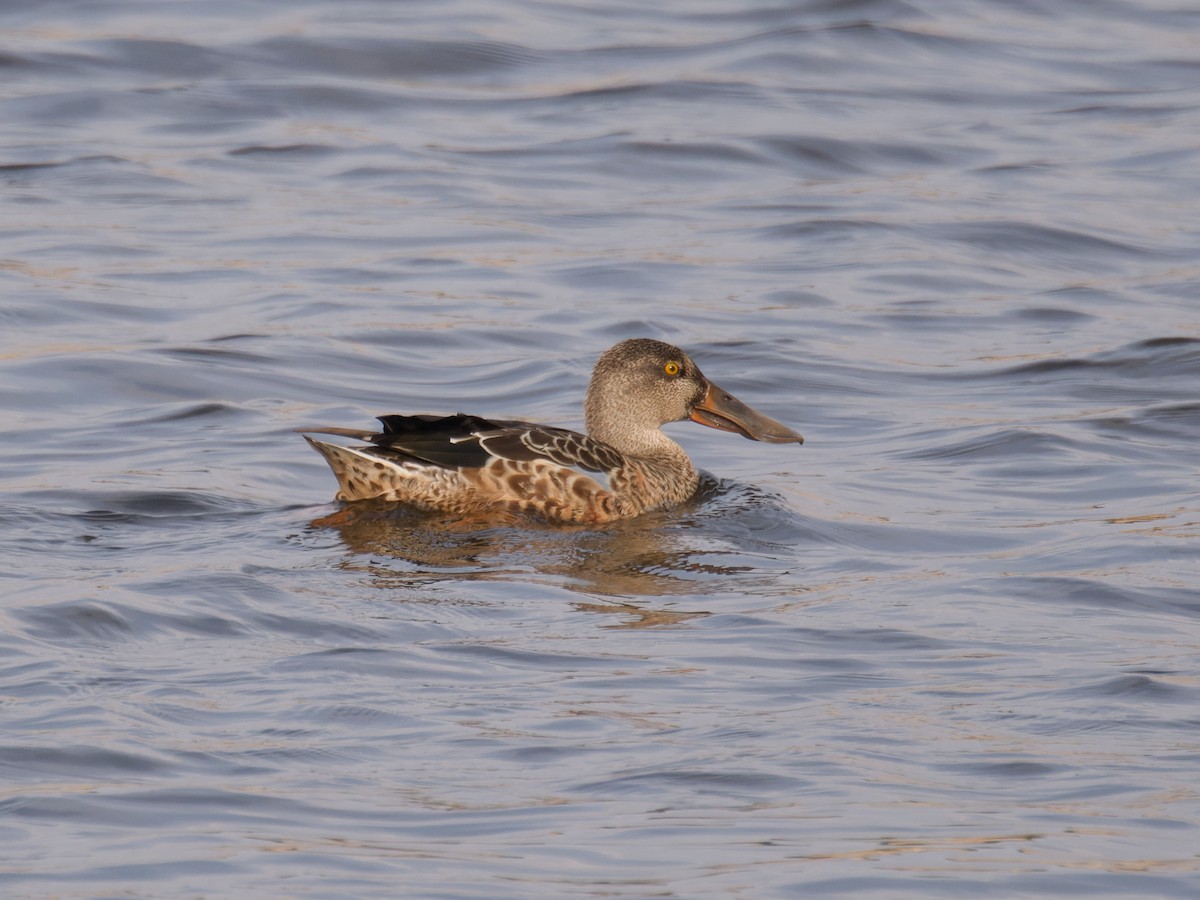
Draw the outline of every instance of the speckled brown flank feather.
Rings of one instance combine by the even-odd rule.
[[[555,522],[598,524],[676,505],[693,495],[699,477],[683,449],[661,432],[661,424],[688,418],[710,427],[737,432],[751,439],[779,443],[801,443],[801,435],[751,409],[705,379],[693,362],[679,349],[657,341],[637,339],[621,342],[600,356],[584,401],[588,434],[525,422],[492,420],[461,413],[450,416],[380,416],[381,432],[336,428],[300,429],[306,432],[338,435],[365,441],[367,445],[346,447],[305,436],[328,463],[340,483],[336,499],[348,501],[379,498],[452,514],[527,513]]]

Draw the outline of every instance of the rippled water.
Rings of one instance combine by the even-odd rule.
[[[412,896],[416,897],[1195,896],[1200,889],[1200,143],[1200,15],[1183,4],[1124,2],[479,3],[72,3],[4,4],[0,91],[0,391],[4,409],[0,686],[0,888],[6,896]],[[606,529],[468,528],[369,503],[339,512],[329,471],[291,430],[308,424],[364,425],[377,413],[465,411],[574,425],[594,356],[614,341],[639,334],[678,342],[724,387],[807,435],[804,447],[760,445],[685,424],[670,430],[712,475],[692,505]]]

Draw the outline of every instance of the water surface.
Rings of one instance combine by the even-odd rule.
[[[6,896],[800,897],[1195,896],[1200,886],[1200,465],[1200,238],[1198,14],[1159,2],[672,4],[310,3],[47,3],[4,6],[0,91],[0,400],[3,410],[0,645],[0,883]],[[461,526],[372,503],[342,509],[326,466],[291,430],[307,424],[362,426],[378,413],[463,411],[580,426],[582,393],[597,353],[628,336],[652,336],[685,346],[721,386],[805,434],[804,447],[760,445],[684,423],[668,429],[711,475],[687,507],[604,529]]]

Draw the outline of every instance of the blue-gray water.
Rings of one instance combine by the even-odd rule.
[[[0,893],[7,897],[827,897],[1197,896],[1200,867],[1200,12],[1166,0],[747,2],[66,2],[0,7],[0,479]],[[720,385],[807,435],[805,446],[766,446],[684,423],[669,429],[713,478],[691,506],[608,529],[453,528],[369,504],[338,516],[331,474],[291,428],[316,424],[361,426],[378,413],[464,411],[579,426],[581,393],[598,352],[638,334],[680,343]]]

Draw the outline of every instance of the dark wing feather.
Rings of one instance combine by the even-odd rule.
[[[496,429],[500,424],[478,417],[460,413],[450,416],[422,415],[389,415],[378,417],[383,427],[382,433],[364,436],[371,443],[382,450],[391,452],[400,457],[446,468],[476,468],[485,465],[492,456],[480,444],[477,433]]]
[[[363,437],[382,450],[390,451],[402,457],[448,468],[479,468],[496,458],[520,461],[547,459],[559,465],[594,472],[609,472],[623,464],[620,454],[609,446],[577,432],[519,421],[491,420],[462,413],[450,416],[420,415],[390,415],[378,417],[383,426],[383,433]]]

